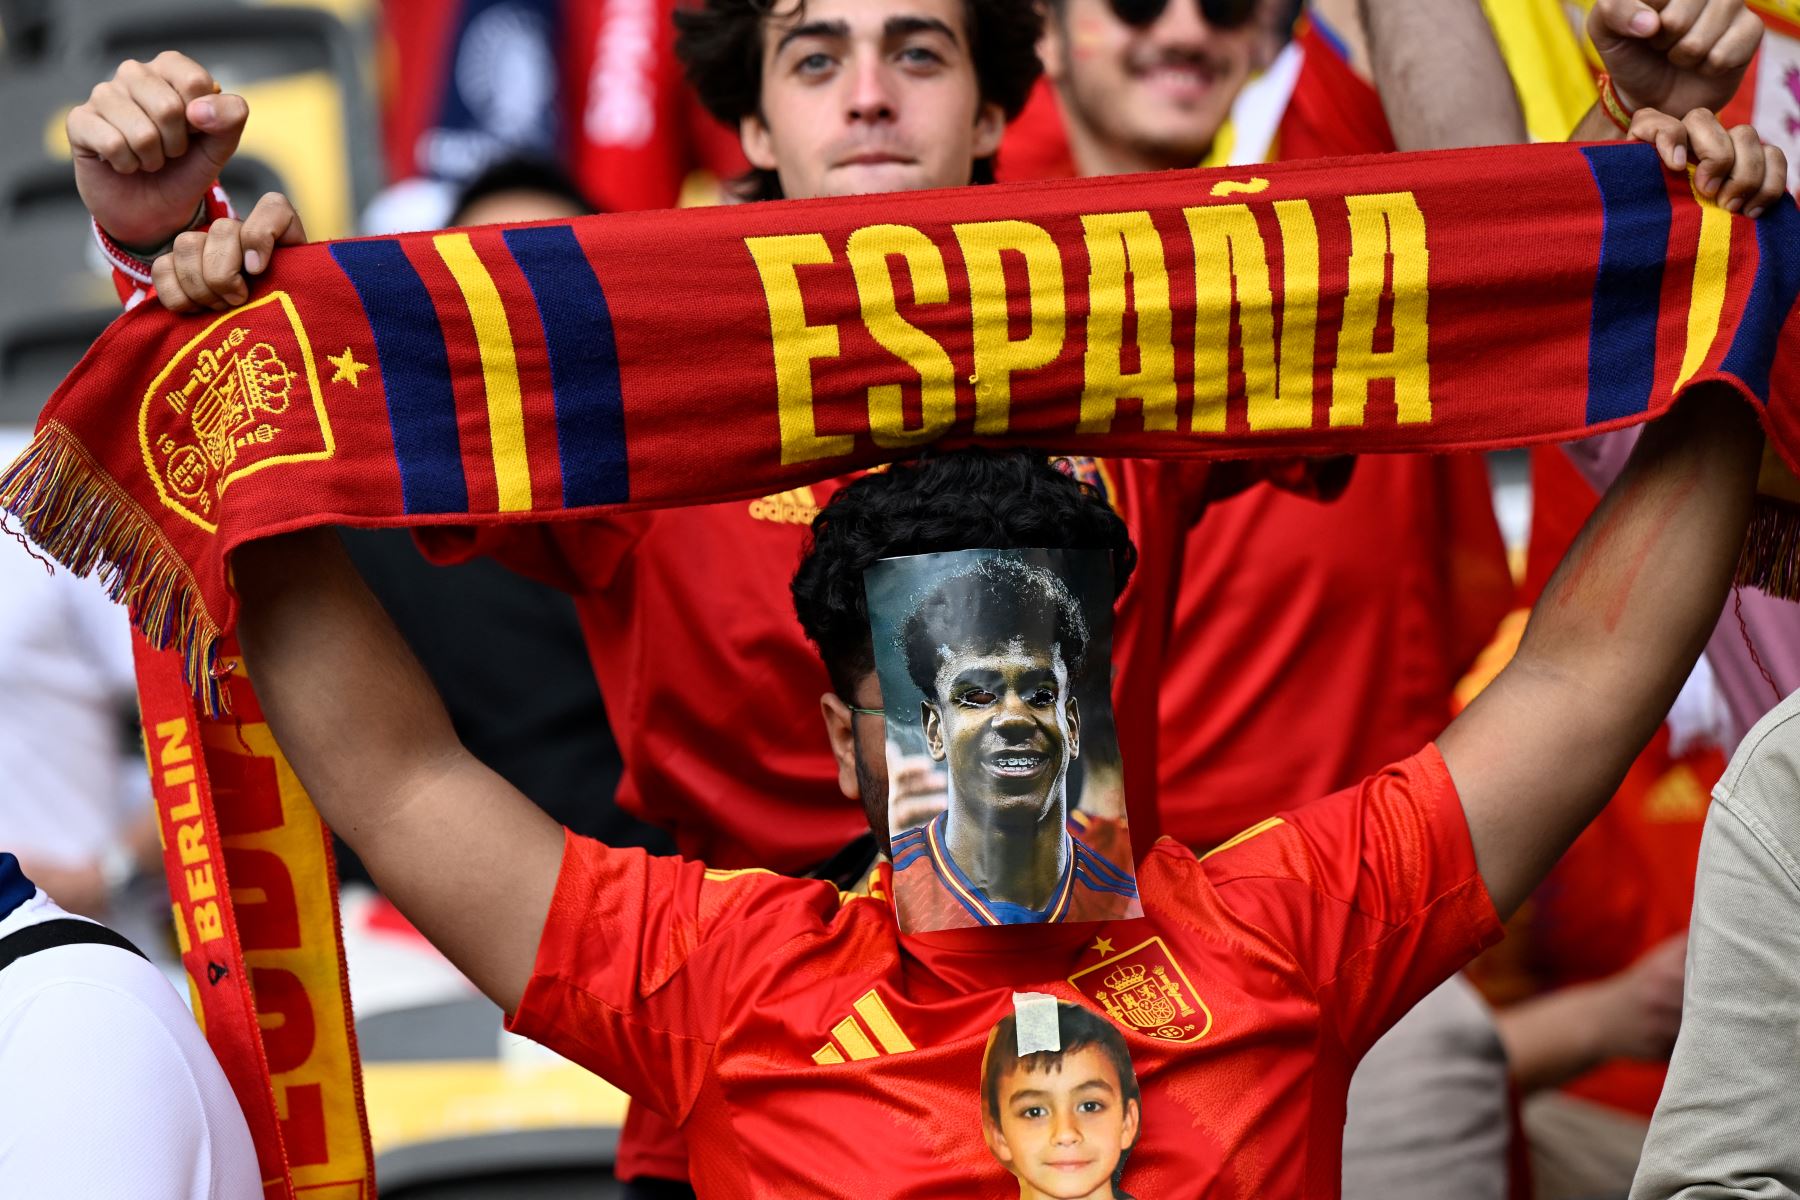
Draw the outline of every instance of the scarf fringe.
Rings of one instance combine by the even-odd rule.
[[[1738,585],[1753,587],[1775,597],[1790,600],[1800,600],[1800,504],[1760,494],[1756,501],[1743,553],[1738,564],[1735,581]]]
[[[0,508],[16,519],[24,536],[76,576],[96,576],[113,600],[126,606],[133,624],[157,650],[178,644],[183,650],[186,683],[208,716],[220,716],[227,706],[218,674],[220,631],[204,611],[185,565],[154,524],[89,458],[71,434],[55,423],[41,428],[30,445],[0,476]]]

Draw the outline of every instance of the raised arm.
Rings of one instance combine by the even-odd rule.
[[[1647,107],[1681,120],[1694,112],[1716,113],[1733,98],[1759,46],[1765,29],[1759,17],[1740,0],[1597,0],[1587,15],[1587,33],[1613,82],[1619,101],[1627,114]],[[1571,133],[1570,141],[1605,141],[1622,135],[1602,104],[1596,104]]]
[[[560,867],[563,835],[557,823],[470,754],[459,741],[432,685],[330,530],[316,530],[248,544],[231,559],[241,603],[240,637],[250,675],[277,740],[325,821],[357,852],[384,893],[479,988],[509,1013],[515,1010],[528,980]]]
[[[1512,80],[1479,0],[1360,0],[1361,15],[1369,45],[1372,74],[1398,148],[1403,151],[1522,143],[1528,140],[1524,118]]]
[[[1662,720],[1712,630],[1744,540],[1763,439],[1749,406],[1718,388],[1702,386],[1646,430],[1626,468],[1600,504],[1549,583],[1513,661],[1446,731],[1438,743],[1463,801],[1481,874],[1502,916],[1512,912],[1615,790],[1630,763]]]

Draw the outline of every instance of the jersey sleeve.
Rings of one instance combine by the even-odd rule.
[[[1472,841],[1455,787],[1435,745],[1350,788],[1257,826],[1209,853],[1202,865],[1227,908],[1287,950],[1313,988],[1325,1020],[1355,1058],[1420,999],[1501,936],[1501,924],[1477,868]]]
[[[415,540],[425,558],[439,565],[459,564],[484,555],[493,557],[508,569],[570,594],[598,591],[607,588],[654,518],[652,513],[627,513],[573,521],[491,526],[443,526],[414,529]]]
[[[778,970],[782,946],[831,922],[840,903],[836,889],[824,882],[792,879],[764,871],[714,871],[695,861],[616,848],[569,833],[556,889],[526,991],[506,1026],[591,1070],[678,1123],[683,1120],[703,1085],[712,1055],[738,1000],[755,979]]]

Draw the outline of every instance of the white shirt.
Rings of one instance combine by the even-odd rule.
[[[124,608],[112,603],[96,579],[78,578],[58,567],[53,575],[11,537],[0,537],[0,781],[0,848],[66,865],[98,859],[149,806],[148,783],[142,760],[126,757],[121,732],[134,709],[135,689],[128,620]],[[26,443],[23,432],[0,428],[0,464],[10,461]]]
[[[116,947],[80,945],[42,950],[0,971],[0,1197],[65,1200],[130,1197],[134,1200],[260,1200],[262,1190],[251,1136],[234,1094],[191,1014],[156,967]],[[40,891],[0,922],[0,938],[36,923],[69,916]]]

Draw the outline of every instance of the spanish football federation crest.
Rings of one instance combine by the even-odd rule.
[[[1197,1042],[1211,1029],[1212,1015],[1161,938],[1156,937],[1070,976],[1067,982],[1097,1002],[1106,1014],[1125,1029],[1170,1042]]]
[[[163,502],[208,532],[215,532],[218,501],[232,481],[275,464],[330,458],[335,448],[318,382],[312,351],[288,294],[276,291],[210,322],[163,370],[145,393],[140,409],[139,438],[146,468]]]

